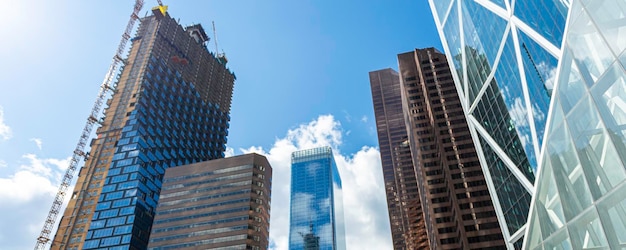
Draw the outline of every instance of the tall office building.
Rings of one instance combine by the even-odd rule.
[[[559,67],[550,110],[546,135],[536,184],[537,190],[533,199],[526,239],[524,243],[525,249],[626,249],[626,54],[626,1],[585,1],[573,0],[569,11]]]
[[[166,13],[156,10],[154,14],[140,19],[140,25],[123,68],[118,78],[116,91],[106,104],[105,116],[96,132],[97,138],[91,140],[89,158],[79,172],[79,177],[52,243],[52,249],[145,249],[148,244],[148,239],[161,189],[163,175],[167,168],[213,159],[222,158],[225,147],[235,75],[226,68],[224,58],[217,58],[205,48],[205,42],[209,39],[200,24],[184,28]]]
[[[476,151],[445,55],[433,48],[425,48],[398,55],[402,98],[406,126],[408,133],[408,143],[411,149],[426,228],[431,249],[502,249],[505,245],[499,223]]]
[[[201,249],[241,249],[264,250],[268,249],[272,168],[264,156],[252,153],[243,155],[191,164],[167,169],[163,178],[162,190],[153,225],[148,249],[171,249],[178,248]]]
[[[509,248],[521,248],[532,197],[534,193],[534,177],[540,155],[555,79],[557,62],[561,59],[561,47],[567,12],[571,2],[567,0],[535,0],[517,1],[455,0],[449,1],[429,0],[431,9],[446,54],[450,59],[449,63],[474,142],[478,146],[478,154],[491,193],[496,204],[496,214],[505,225],[501,228]]]
[[[293,152],[291,158],[291,191],[289,249],[294,250],[325,250],[346,249],[344,226],[342,188],[341,179],[330,147],[321,147]]]
[[[403,113],[401,87],[399,74],[391,68],[369,72],[370,83],[377,129],[383,174],[392,238],[393,247],[397,250],[420,249],[428,249],[429,245],[422,210],[414,165],[408,141],[408,135]]]

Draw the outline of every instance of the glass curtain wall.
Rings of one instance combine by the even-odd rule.
[[[290,234],[289,239],[289,249],[298,250],[342,250],[346,249],[344,231],[343,211],[342,188],[340,176],[330,147],[321,147],[299,151],[292,153],[291,184]]]
[[[571,6],[561,62],[555,88],[543,154],[540,164],[536,191],[530,216],[524,249],[626,249],[626,123],[626,1],[606,1],[574,0]]]
[[[553,93],[557,64],[561,54],[561,47],[567,14],[570,4],[568,0],[430,0],[430,5],[457,88],[479,156],[497,212],[509,248],[521,248],[528,213],[534,189],[533,185],[540,155],[551,97]]]

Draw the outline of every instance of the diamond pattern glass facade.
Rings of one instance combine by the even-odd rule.
[[[549,106],[554,89],[557,64],[560,58],[563,33],[570,3],[564,0],[452,0],[446,1],[430,0],[430,5],[451,69],[474,142],[479,148],[479,156],[505,237],[509,248],[520,248],[534,190],[533,186],[547,121]]]
[[[626,76],[624,56],[626,52],[626,1],[576,1],[572,2],[562,50],[563,55],[557,77],[542,159],[539,170],[536,195],[533,200],[526,240],[523,245],[527,249],[626,249]]]
[[[289,250],[342,250],[346,249],[344,228],[342,188],[340,176],[330,147],[321,147],[293,152],[291,159],[292,163],[291,172],[290,222],[289,245]]]

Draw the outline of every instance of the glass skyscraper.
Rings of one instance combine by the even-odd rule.
[[[533,200],[526,240],[524,244],[525,249],[626,249],[626,35],[626,1],[586,1],[573,0],[571,5],[554,92],[548,122],[546,137],[539,169],[536,193]]]
[[[91,153],[79,173],[79,177],[52,244],[52,249],[146,249],[162,185],[163,174],[167,168],[223,157],[225,148],[233,86],[235,77],[225,64],[205,47],[208,37],[200,24],[184,28],[166,13],[155,10],[155,14],[142,18],[136,36],[131,39],[132,47],[118,78],[116,91],[106,104],[105,115],[91,143]]]
[[[330,147],[321,147],[293,152],[291,158],[291,190],[289,250],[346,250],[344,226],[342,188],[341,179]]]
[[[561,47],[570,0],[430,0],[430,5],[452,72],[473,139],[478,149],[479,157],[496,209],[505,239],[510,247],[521,248],[532,197],[534,193],[535,176],[542,146],[555,80],[557,64],[561,57]]]

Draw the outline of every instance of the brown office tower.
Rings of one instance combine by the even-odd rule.
[[[400,79],[398,73],[392,69],[384,69],[369,73],[370,82],[372,93],[383,172],[392,237],[393,246],[395,250],[418,249],[428,249],[429,245],[423,217],[415,170],[408,141],[408,136],[402,106]]]
[[[405,119],[409,134],[409,142],[415,167],[422,207],[431,249],[502,249],[506,248],[494,208],[457,92],[445,55],[432,47],[398,55],[400,78],[402,89]]]
[[[252,153],[238,156],[202,162],[168,169],[163,179],[162,190],[151,233],[148,249],[250,249],[255,250],[268,249],[272,168],[264,156]]]

